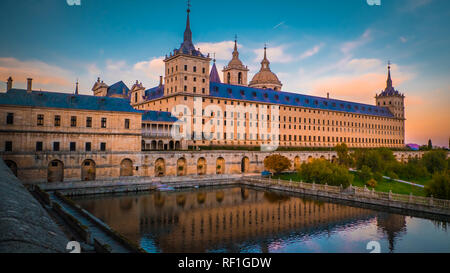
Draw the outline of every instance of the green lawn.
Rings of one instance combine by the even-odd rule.
[[[416,196],[426,196],[424,189],[419,187],[406,184],[389,180],[383,179],[383,181],[378,183],[377,187],[375,189],[376,191],[385,192],[389,192],[391,189],[393,193],[401,194],[405,194],[409,195],[411,193]],[[273,176],[272,179],[277,179],[279,178],[283,180],[301,181],[306,182],[298,173],[292,173],[290,174],[282,174],[277,176]],[[352,174],[354,177],[353,186],[364,187],[364,183],[360,180],[358,176]],[[424,184],[427,181],[423,181]],[[423,184],[418,182],[416,183]]]

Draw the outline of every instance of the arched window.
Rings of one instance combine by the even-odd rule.
[[[231,77],[230,73],[227,73],[227,83],[230,84],[231,78]]]
[[[242,84],[242,72],[239,72],[238,75],[238,84]]]

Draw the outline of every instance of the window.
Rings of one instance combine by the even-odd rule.
[[[75,116],[71,116],[71,127],[76,127],[77,125],[77,117]]]
[[[193,72],[197,72],[196,66],[193,67]]]
[[[184,65],[184,71],[187,71],[188,70],[188,66],[186,65]]]
[[[60,142],[54,142],[53,145],[53,151],[60,151]]]
[[[91,150],[91,142],[86,142],[85,145],[85,150],[86,152],[90,152]]]
[[[86,120],[86,127],[88,128],[92,128],[92,117],[87,117]]]
[[[101,143],[100,146],[100,150],[102,151],[106,151],[106,143]]]
[[[44,115],[40,114],[37,116],[37,126],[43,126],[44,124]]]
[[[130,129],[130,120],[129,119],[125,119],[125,129]]]
[[[70,142],[70,151],[73,151],[71,152],[76,151],[76,142]]]
[[[61,116],[59,115],[55,115],[54,122],[54,126],[56,127],[60,127],[61,125]]]
[[[36,152],[39,152],[43,151],[43,142],[36,142]]]
[[[12,152],[12,141],[5,141],[5,152]]]
[[[106,128],[107,123],[107,119],[106,118],[102,118],[101,121],[101,128]]]
[[[14,114],[12,113],[7,113],[7,117],[6,122],[8,125],[12,125],[14,122]]]

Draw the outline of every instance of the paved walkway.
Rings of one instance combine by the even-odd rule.
[[[397,182],[411,185],[416,186],[422,188],[424,188],[424,185],[418,184],[411,182],[406,181],[398,179],[393,179],[389,177],[385,176],[382,177],[388,180],[392,180]],[[358,172],[360,171],[350,168],[349,170],[353,172]]]

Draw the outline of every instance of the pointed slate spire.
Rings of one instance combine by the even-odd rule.
[[[193,44],[192,39],[192,32],[190,26],[190,10],[191,4],[190,6],[190,1],[188,1],[187,18],[186,24],[186,28],[184,34],[184,40],[180,48],[180,52],[184,54],[191,54],[195,53],[196,54],[197,52]]]
[[[210,77],[210,82],[218,83],[222,83],[221,82],[216,65],[215,60],[214,58],[214,62],[211,70]]]
[[[390,70],[391,68],[391,63],[389,60],[388,65],[388,74],[387,85],[386,89],[389,89],[393,87],[391,76]]]

